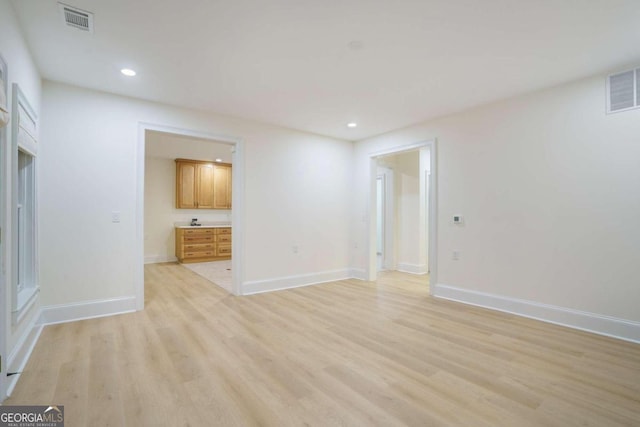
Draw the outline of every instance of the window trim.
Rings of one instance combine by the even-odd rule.
[[[13,116],[11,126],[11,144],[10,148],[11,164],[11,195],[10,199],[11,205],[11,244],[12,250],[10,284],[11,282],[11,301],[12,321],[14,325],[20,322],[34,304],[39,293],[38,260],[38,239],[37,218],[38,214],[37,195],[37,116],[18,84],[14,83],[12,87],[13,91],[12,98],[12,106]],[[31,268],[31,280],[19,289],[18,282],[18,276],[20,267],[18,254],[21,249],[18,232],[19,174],[19,151],[32,157],[30,168],[31,185],[29,189],[32,212],[29,219],[33,235],[30,239],[31,251],[27,268]],[[20,116],[23,112],[27,114],[27,118],[34,128],[28,132],[30,139],[20,138]]]

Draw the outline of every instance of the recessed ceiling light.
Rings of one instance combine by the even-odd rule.
[[[220,158],[216,158],[215,161],[218,162],[222,162],[222,159]]]
[[[348,129],[349,128],[353,128],[357,127],[357,123],[353,122],[351,122],[347,124]]]
[[[136,74],[136,72],[134,70],[126,68],[122,68],[124,69],[121,69],[121,73],[126,76],[131,77],[135,76]]]

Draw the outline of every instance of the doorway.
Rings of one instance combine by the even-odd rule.
[[[386,202],[385,183],[385,175],[378,175],[377,178],[376,192],[377,202],[376,215],[377,219],[376,224],[376,244],[377,266],[377,270],[380,271],[386,269],[384,257],[386,253],[384,249],[385,233],[385,206]]]
[[[436,213],[436,140],[431,140],[418,143],[396,147],[370,154],[370,197],[369,234],[367,280],[376,280],[378,271],[389,270],[397,270],[415,274],[430,274],[430,283],[436,283]]]
[[[394,169],[382,166],[378,166],[377,170],[376,189],[376,245],[377,271],[396,270],[395,258],[395,217],[395,191]]]
[[[136,251],[138,255],[136,278],[136,308],[141,311],[144,307],[144,274],[145,252],[145,220],[144,216],[145,202],[145,172],[146,162],[145,158],[147,137],[149,132],[173,135],[178,138],[203,141],[226,145],[231,156],[232,190],[233,207],[228,215],[233,228],[231,247],[232,252],[231,257],[231,293],[241,295],[241,286],[243,275],[242,250],[243,236],[243,209],[244,197],[243,190],[244,168],[243,147],[241,139],[224,135],[218,135],[166,126],[144,123],[140,123],[138,138],[137,179],[138,183],[137,192],[137,212],[136,216],[137,228],[137,246]]]

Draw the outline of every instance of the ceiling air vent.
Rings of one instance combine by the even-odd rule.
[[[640,68],[630,70],[610,75],[607,79],[607,112],[612,113],[636,108],[640,108]]]
[[[63,18],[66,25],[88,32],[93,33],[93,13],[82,10],[62,3],[58,3],[60,9],[62,13]]]

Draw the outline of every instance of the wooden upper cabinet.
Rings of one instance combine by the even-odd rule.
[[[193,209],[197,208],[196,187],[196,180],[197,174],[196,172],[197,164],[193,162],[176,160],[176,208]]]
[[[197,183],[198,205],[198,209],[214,209],[214,167],[211,163],[197,164]]]
[[[182,159],[176,159],[176,207],[180,209],[231,209],[231,165],[194,160]]]
[[[214,166],[213,179],[214,209],[231,209],[231,174],[232,170],[230,165],[223,165],[215,164]]]

